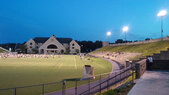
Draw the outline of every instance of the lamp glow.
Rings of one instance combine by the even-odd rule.
[[[110,36],[111,34],[111,32],[107,32],[107,36]]]
[[[129,30],[128,26],[124,26],[122,29],[123,32],[128,32],[128,28]]]
[[[162,10],[156,15],[162,17],[166,15],[167,13],[167,11],[166,10]]]

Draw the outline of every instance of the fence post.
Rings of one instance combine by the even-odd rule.
[[[109,86],[110,74],[108,74],[107,86],[107,92],[109,90]]]
[[[116,84],[116,71],[114,74],[115,77],[114,78],[114,84]]]
[[[132,81],[134,84],[134,69],[132,65]]]
[[[89,95],[90,95],[90,79],[89,77],[88,86],[89,84],[89,90],[88,88]]]
[[[77,95],[77,79],[75,82],[75,95]]]
[[[44,84],[42,84],[42,95],[44,95]]]
[[[121,77],[122,71],[121,73],[122,69],[121,68],[119,76],[119,83],[121,83]]]
[[[125,68],[125,77],[127,77],[126,71],[127,73],[127,68]]]
[[[66,82],[67,81],[63,80],[62,89],[62,95],[66,95],[65,94]]]
[[[100,95],[101,93],[101,74],[100,76]]]
[[[14,88],[14,95],[16,95],[16,88]]]

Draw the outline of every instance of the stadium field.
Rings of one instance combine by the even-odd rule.
[[[104,59],[98,58],[88,58],[90,57],[81,58],[77,55],[62,55],[58,56],[58,55],[53,58],[54,57],[44,58],[1,58],[0,61],[0,89],[7,88],[11,88],[21,86],[33,85],[45,83],[54,82],[59,82],[53,85],[45,86],[45,93],[48,93],[54,91],[59,90],[63,87],[61,85],[62,83],[58,81],[62,81],[63,79],[76,78],[82,78],[83,71],[82,70],[83,66],[86,64],[93,66],[95,71],[95,75],[105,73],[111,72],[112,70],[112,66],[110,62]],[[36,86],[38,87],[22,88],[18,88],[17,91],[17,95],[40,95],[42,87],[40,86]],[[12,90],[9,90],[5,91],[0,91],[0,95],[11,95],[15,92]],[[75,85],[74,84],[68,83],[70,85],[66,88],[70,88]],[[82,82],[77,85],[83,84],[86,82]]]

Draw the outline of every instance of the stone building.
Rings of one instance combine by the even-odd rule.
[[[71,39],[73,38],[57,38],[55,37],[57,36],[53,35],[50,37],[37,37],[33,39],[31,39],[27,42],[25,44],[27,48],[27,53],[32,53],[47,54],[57,54],[64,53],[68,52],[73,54],[74,53],[80,53],[81,49],[81,48],[78,43],[74,40]]]

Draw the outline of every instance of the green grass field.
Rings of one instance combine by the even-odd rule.
[[[92,53],[101,52],[131,52],[138,53],[142,53],[142,55],[143,57],[154,54],[155,53],[160,53],[160,51],[166,51],[167,49],[168,47],[169,49],[169,41],[161,41],[157,42],[149,43],[146,44],[132,45],[114,46],[108,46],[97,50]]]
[[[89,64],[95,67],[95,75],[103,73],[111,72],[112,68],[112,66],[110,62],[104,59],[98,58],[90,58],[90,60],[87,59],[89,58],[81,59],[80,58],[80,57],[76,55],[64,55],[63,57],[47,58],[49,59],[43,58],[14,58],[0,59],[0,89],[7,88],[11,88],[21,86],[32,85],[44,83],[55,82],[60,81],[64,79],[75,78],[81,78],[82,76],[82,69],[85,64]],[[31,88],[17,89],[17,95],[40,95],[42,87],[40,86],[38,87],[39,86]],[[53,85],[45,86],[45,93],[48,93],[54,91],[62,89],[61,82],[58,83]],[[13,92],[13,90],[7,91],[0,91],[0,95],[11,95]],[[74,84],[68,83],[69,84],[68,88],[69,88],[75,85]],[[81,82],[83,83],[78,83],[78,85],[83,84],[86,82]]]

